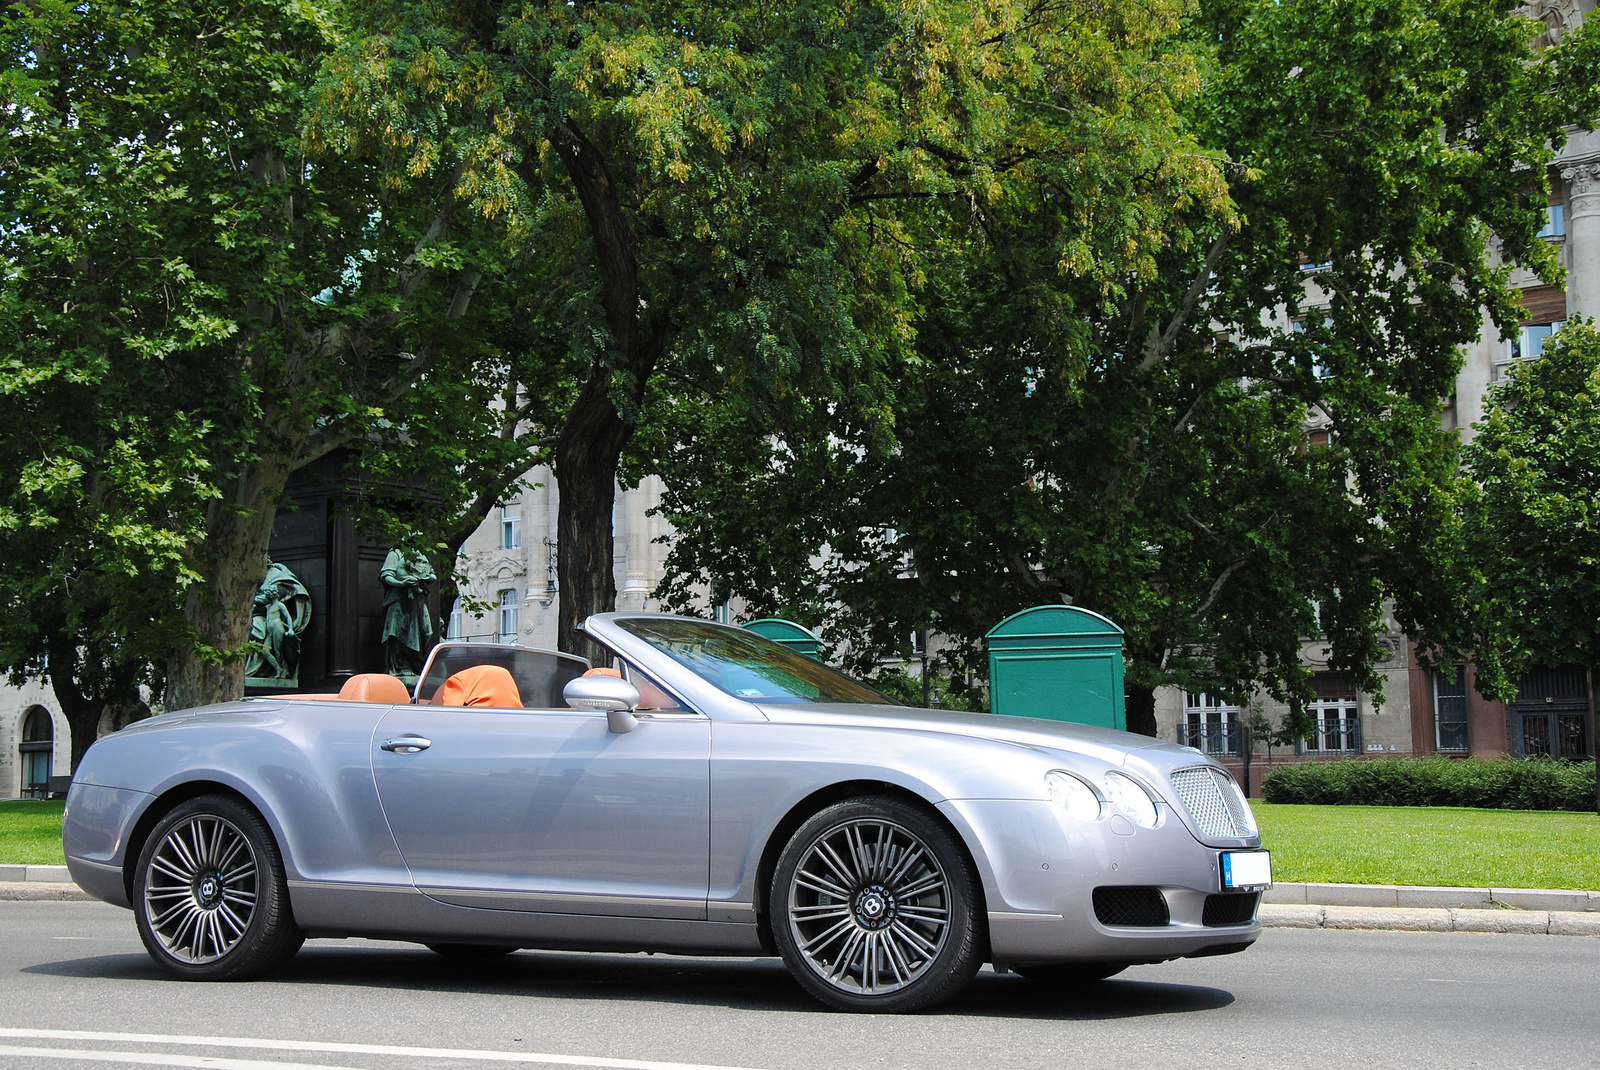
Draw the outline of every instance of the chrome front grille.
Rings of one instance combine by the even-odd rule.
[[[1202,835],[1214,838],[1239,838],[1256,835],[1256,829],[1246,801],[1235,782],[1227,773],[1209,766],[1177,770],[1171,778],[1174,789],[1180,801],[1189,813]]]

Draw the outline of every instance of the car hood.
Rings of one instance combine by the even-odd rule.
[[[928,732],[962,736],[1038,749],[1086,754],[1115,765],[1125,765],[1133,752],[1147,765],[1171,768],[1206,761],[1195,749],[1134,733],[1062,721],[884,705],[840,704],[760,704],[761,712],[774,722]]]

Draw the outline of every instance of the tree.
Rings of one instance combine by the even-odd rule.
[[[331,11],[311,4],[137,0],[113,6],[28,1],[8,4],[0,30],[6,56],[0,84],[7,138],[0,180],[4,277],[0,284],[0,555],[5,558],[3,654],[12,673],[48,671],[59,691],[71,675],[88,705],[164,672],[169,703],[184,706],[241,695],[252,596],[265,570],[267,545],[288,474],[346,445],[404,437],[385,411],[422,383],[468,382],[481,339],[465,314],[478,285],[497,265],[493,222],[457,212],[461,169],[400,191],[384,188],[381,169],[354,157],[308,157],[300,141],[308,90],[335,33]],[[413,408],[445,399],[437,388],[409,400]]]
[[[1477,336],[1484,307],[1504,329],[1516,321],[1505,265],[1519,262],[1559,279],[1552,255],[1535,237],[1545,200],[1545,162],[1590,101],[1595,34],[1583,29],[1537,57],[1527,51],[1535,29],[1506,3],[1238,2],[1200,4],[1179,33],[1152,47],[1189,50],[1204,78],[1175,101],[1185,133],[1223,166],[1227,200],[1199,200],[1135,170],[1125,181],[1019,183],[1017,212],[950,242],[922,290],[914,357],[893,368],[895,449],[872,453],[827,411],[765,422],[725,403],[688,414],[699,433],[661,463],[676,542],[670,593],[682,604],[706,580],[748,599],[753,613],[783,612],[823,627],[865,670],[923,626],[956,637],[951,669],[981,675],[981,636],[1007,612],[1044,601],[1068,601],[1108,614],[1128,631],[1129,725],[1153,733],[1153,688],[1170,683],[1244,700],[1259,688],[1292,705],[1289,730],[1304,733],[1311,682],[1301,654],[1308,635],[1329,646],[1329,665],[1372,693],[1388,620],[1434,644],[1459,634],[1467,595],[1456,562],[1459,531],[1454,444],[1437,419],[1465,343]],[[1057,257],[1063,215],[1153,215],[1165,239],[1123,265],[1113,233],[1091,232],[1075,258]]]
[[[576,627],[585,615],[613,606],[610,516],[614,482],[646,409],[673,397],[700,405],[699,389],[737,395],[755,410],[777,413],[804,396],[848,419],[878,451],[887,444],[884,362],[905,349],[921,263],[922,228],[951,202],[979,204],[1003,196],[1000,175],[1026,161],[1006,159],[1003,149],[1029,150],[1001,121],[1012,92],[1050,92],[1080,74],[1126,98],[1188,76],[1189,67],[1136,69],[1104,45],[1107,36],[1144,34],[1172,19],[1165,2],[1102,15],[1072,4],[719,3],[578,4],[520,1],[474,5],[382,2],[362,4],[359,25],[328,69],[314,138],[389,157],[391,180],[401,186],[462,163],[473,169],[474,202],[504,213],[541,283],[524,294],[530,312],[562,327],[527,355],[534,366],[568,368],[567,386],[530,407],[528,417],[553,444],[560,505],[561,647],[586,650]],[[1171,155],[1164,172],[1208,171],[1209,162]],[[1152,226],[1132,217],[1118,225],[1134,242]]]
[[[1462,456],[1476,491],[1466,506],[1466,556],[1472,578],[1478,642],[1471,652],[1479,691],[1506,702],[1516,695],[1519,678],[1534,664],[1582,664],[1592,675],[1600,663],[1600,515],[1600,334],[1591,321],[1573,320],[1547,342],[1541,359],[1511,366],[1507,379],[1489,390],[1485,412]]]

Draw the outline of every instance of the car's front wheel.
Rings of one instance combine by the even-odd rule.
[[[305,939],[292,918],[284,868],[271,832],[256,813],[229,796],[209,795],[183,802],[160,820],[146,841],[138,859],[132,897],[138,931],[149,954],[163,969],[184,980],[228,980],[257,976],[289,960]]]
[[[985,955],[981,890],[972,864],[948,827],[923,809],[891,797],[869,796],[847,800],[826,808],[799,826],[777,862],[769,900],[772,935],[787,966],[800,985],[822,1002],[844,1011],[901,1012],[924,1008],[954,996],[973,978]]]

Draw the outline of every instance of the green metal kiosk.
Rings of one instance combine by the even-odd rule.
[[[1122,629],[1102,615],[1073,606],[1049,605],[1022,610],[1004,620],[987,633],[992,713],[1060,720],[1126,730]]]
[[[823,642],[814,632],[796,623],[776,618],[764,618],[748,622],[743,627],[812,659],[820,659]]]

